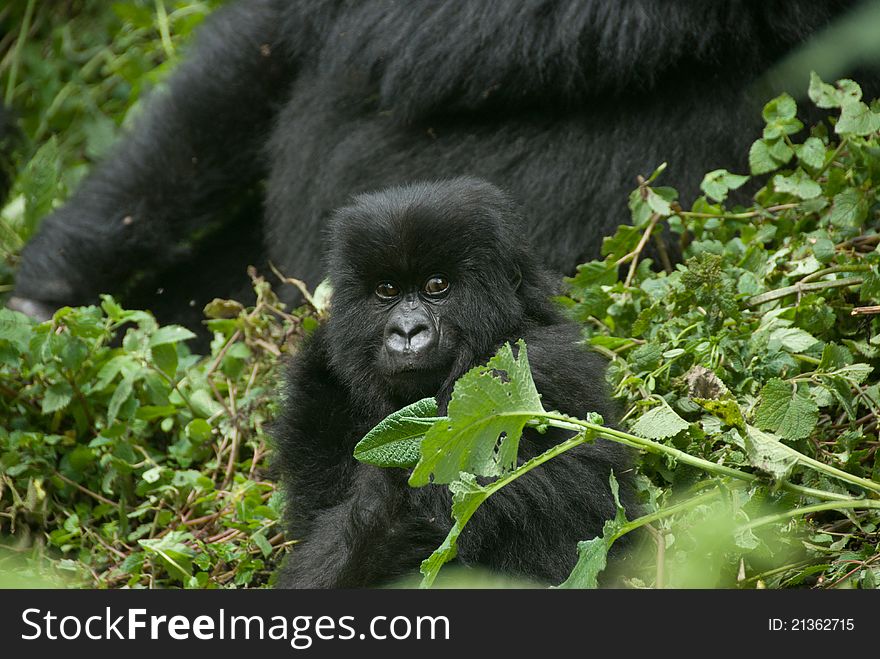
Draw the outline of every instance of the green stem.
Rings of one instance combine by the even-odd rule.
[[[801,203],[791,203],[787,204],[782,204],[749,212],[735,213],[723,213],[719,214],[692,212],[693,211],[680,211],[673,214],[685,217],[689,217],[710,219],[714,218],[723,219],[748,219],[779,211],[793,209],[799,207]]]
[[[35,0],[28,0],[28,2],[15,47],[4,99],[5,105],[11,105],[17,80],[17,76],[21,55],[21,51],[25,42],[26,42],[35,6]]]
[[[754,481],[758,479],[756,475],[714,463],[692,455],[678,449],[627,433],[570,417],[550,412],[539,417],[545,419],[553,426],[578,432],[585,429],[614,441],[653,453],[669,455],[679,461],[712,473],[748,481]],[[801,463],[821,472],[878,494],[880,494],[880,483],[858,477],[809,457],[784,444],[779,444]],[[809,490],[814,493],[809,495],[825,498],[834,494],[819,490]],[[803,489],[783,482],[783,488],[804,492]]]
[[[665,507],[652,513],[640,517],[628,522],[615,532],[609,539],[608,546],[624,535],[652,522],[686,511],[719,496],[721,492],[720,487],[709,491],[671,506]]]
[[[753,307],[774,300],[786,297],[789,295],[831,288],[851,286],[862,284],[864,280],[860,277],[850,277],[845,279],[817,282],[804,283],[800,282],[791,286],[766,292],[749,298],[746,302],[746,307]]]
[[[755,519],[739,528],[742,530],[748,530],[769,524],[783,521],[790,518],[806,515],[815,512],[830,510],[855,509],[880,509],[880,501],[859,499],[861,500],[856,500],[833,502],[828,502],[801,507]]]
[[[826,268],[807,275],[800,280],[800,284],[804,284],[819,279],[824,276],[831,274],[842,272],[870,272],[871,266],[867,265],[851,264],[846,265],[839,265]]]
[[[174,49],[170,35],[170,29],[168,17],[163,0],[155,0],[157,16],[157,21],[163,47],[167,57],[171,60],[174,56]]]

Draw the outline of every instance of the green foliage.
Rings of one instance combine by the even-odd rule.
[[[196,336],[180,326],[160,327],[148,312],[125,310],[107,295],[100,307],[62,308],[47,323],[37,324],[17,312],[0,308],[0,417],[6,420],[0,430],[0,530],[7,546],[26,546],[34,565],[51,565],[77,582],[95,586],[161,586],[207,587],[265,584],[285,544],[278,525],[279,501],[265,475],[267,451],[265,425],[274,413],[280,356],[311,318],[303,309],[288,315],[263,279],[253,279],[258,303],[251,309],[217,300],[208,307],[223,316],[206,321],[214,334],[209,357],[192,355],[185,344]],[[0,553],[0,568],[11,557]]]

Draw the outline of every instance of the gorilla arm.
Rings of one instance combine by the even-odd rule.
[[[294,73],[285,58],[278,30],[278,11],[275,0],[259,0],[248,3],[237,3],[214,14],[200,32],[196,49],[170,78],[167,89],[155,93],[133,129],[90,176],[66,205],[46,219],[37,235],[25,248],[14,294],[19,303],[42,303],[50,313],[57,304],[91,303],[98,293],[120,289],[120,280],[143,268],[157,271],[174,260],[175,246],[188,238],[193,231],[223,218],[223,210],[236,193],[255,183],[262,176],[262,147],[279,95],[288,89],[284,81]]]

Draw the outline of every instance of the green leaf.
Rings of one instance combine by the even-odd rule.
[[[207,390],[203,389],[199,389],[189,394],[189,401],[198,415],[207,419],[224,411],[223,406],[215,400]]]
[[[185,428],[185,434],[188,439],[199,443],[204,442],[210,439],[212,435],[212,427],[205,419],[197,418],[189,422]]]
[[[856,409],[854,403],[854,398],[851,383],[839,376],[824,376],[822,379],[822,384],[837,400],[851,421],[856,419]]]
[[[818,408],[815,402],[798,388],[777,378],[773,378],[763,387],[760,394],[761,402],[756,411],[755,420],[759,428],[777,433],[784,438],[792,440],[805,438],[812,432],[818,419]]]
[[[414,486],[427,485],[432,479],[436,483],[450,483],[458,479],[460,472],[489,476],[501,475],[515,466],[520,436],[527,421],[545,412],[531,376],[525,343],[520,340],[517,344],[519,351],[516,358],[509,344],[505,344],[486,365],[474,368],[459,379],[455,386],[448,409],[448,422],[437,423],[429,429],[422,442],[421,457],[410,478],[410,484]]]
[[[770,334],[768,346],[768,350],[772,352],[781,347],[788,352],[795,354],[800,354],[818,342],[816,338],[807,332],[798,328],[792,327],[790,328],[782,328],[775,330]]]
[[[700,186],[703,191],[710,197],[717,201],[721,202],[725,200],[729,191],[737,189],[747,182],[750,177],[746,176],[733,174],[724,169],[718,169],[706,174]]]
[[[567,283],[575,288],[582,289],[588,289],[594,286],[605,285],[612,285],[618,281],[618,269],[613,262],[605,261],[592,261],[578,266],[577,271],[574,277],[566,279]]]
[[[765,140],[759,139],[752,144],[748,155],[750,171],[752,175],[759,175],[771,172],[779,168],[783,163],[772,156],[768,143]]]
[[[602,256],[611,256],[615,261],[634,251],[640,240],[643,232],[632,225],[625,224],[618,227],[613,237],[603,237],[601,251]]]
[[[811,199],[817,197],[821,194],[822,190],[821,186],[817,182],[813,180],[800,169],[797,169],[793,174],[786,176],[779,174],[774,177],[773,182],[774,189],[778,192],[785,193],[804,199]]]
[[[762,117],[766,123],[771,123],[776,121],[792,119],[795,118],[797,109],[795,100],[788,93],[784,93],[770,101],[765,105],[762,111]]]
[[[0,340],[4,340],[8,341],[16,348],[18,352],[22,353],[27,351],[31,337],[31,329],[35,322],[24,314],[5,308],[0,308]]]
[[[387,417],[365,435],[363,439],[355,446],[354,457],[359,461],[381,467],[396,467],[411,468],[418,462],[420,455],[420,446],[425,435],[432,425],[437,421],[437,406],[435,398],[424,398],[393,413]]]
[[[868,204],[863,195],[858,189],[852,188],[847,188],[834,196],[831,208],[829,219],[832,225],[840,227],[854,227],[861,226],[867,217],[868,211]]]
[[[461,479],[450,484],[449,489],[453,493],[452,506],[453,526],[441,545],[427,558],[421,563],[420,570],[423,576],[420,588],[429,588],[433,583],[440,570],[444,564],[454,559],[457,554],[457,540],[464,527],[477,509],[486,499],[489,495],[488,490],[477,483],[474,476],[463,472]]]
[[[873,112],[865,103],[857,101],[847,103],[842,106],[841,115],[835,127],[835,132],[842,135],[850,134],[860,136],[870,135],[880,130],[880,113]]]
[[[745,418],[741,409],[736,400],[729,392],[722,397],[717,399],[691,398],[692,400],[714,416],[722,420],[725,424],[742,429],[745,428]]]
[[[821,169],[824,164],[825,154],[825,147],[822,141],[818,138],[814,137],[810,137],[803,144],[795,146],[795,152],[800,162],[805,165],[813,169]]]
[[[55,200],[61,197],[60,170],[62,159],[59,154],[57,137],[53,135],[44,143],[29,161],[20,177],[25,201],[25,207],[23,233],[22,237],[27,238],[34,232],[40,220],[52,210]]]
[[[154,348],[158,346],[188,340],[196,337],[196,335],[185,327],[174,325],[169,325],[160,328],[154,332],[150,338],[150,347]]]
[[[194,550],[183,543],[184,539],[189,538],[189,534],[175,531],[161,538],[155,539],[146,539],[138,540],[139,545],[145,549],[147,553],[158,559],[168,572],[171,577],[184,583],[192,574],[192,559],[195,554]]]
[[[873,270],[864,274],[863,282],[859,290],[859,297],[862,302],[880,302],[880,272]]]
[[[108,407],[107,414],[107,424],[112,425],[116,418],[122,405],[127,401],[131,394],[133,389],[133,382],[131,378],[125,377],[118,385],[111,397]]]
[[[808,94],[811,100],[819,107],[825,109],[838,108],[859,101],[862,97],[861,87],[854,81],[847,79],[837,80],[836,87],[823,82],[815,72],[811,72]]]
[[[273,553],[273,548],[265,536],[264,532],[260,531],[251,536],[252,541],[257,545],[264,557],[268,558]]]
[[[689,427],[688,422],[681,418],[663,399],[660,405],[653,408],[639,418],[633,425],[632,429],[633,433],[649,439],[662,439],[676,435]]]
[[[45,392],[42,402],[42,410],[43,414],[49,414],[66,407],[71,401],[73,394],[72,387],[66,382],[58,382],[51,385]]]
[[[783,444],[775,437],[752,426],[747,426],[744,441],[746,456],[751,465],[769,475],[775,480],[780,481],[786,479],[797,462],[797,456],[791,449]]]
[[[170,378],[174,380],[178,365],[178,356],[175,344],[171,343],[162,343],[154,346],[150,349],[152,359],[157,368],[158,368]]]
[[[616,508],[615,517],[605,522],[602,535],[592,539],[579,542],[577,546],[578,552],[578,561],[568,578],[557,587],[561,589],[598,589],[598,576],[606,566],[608,552],[615,541],[615,537],[627,523],[626,512],[619,500],[619,487],[616,479],[612,471],[609,480],[612,493]]]

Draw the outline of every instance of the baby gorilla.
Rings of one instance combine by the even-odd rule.
[[[451,526],[450,495],[446,486],[409,487],[405,469],[383,469],[357,462],[352,456],[355,444],[386,415],[425,396],[435,396],[443,414],[457,378],[473,367],[487,361],[503,343],[524,338],[535,382],[545,408],[581,417],[593,410],[612,422],[612,406],[603,388],[603,363],[579,344],[579,327],[563,319],[550,300],[554,283],[528,250],[518,211],[508,196],[486,181],[462,178],[393,188],[356,197],[352,205],[337,212],[331,226],[329,270],[333,291],[331,316],[302,347],[291,364],[281,416],[276,425],[276,469],[286,497],[286,520],[289,536],[299,540],[278,576],[278,587],[358,587],[379,585],[418,571],[419,564],[441,543]],[[633,504],[630,451],[619,445],[600,439],[567,452],[523,476],[488,499],[475,514],[459,539],[458,561],[553,584],[563,581],[576,563],[576,542],[596,536],[615,511],[608,475],[613,468],[625,507]],[[525,429],[519,448],[520,463],[564,440],[571,433]]]

